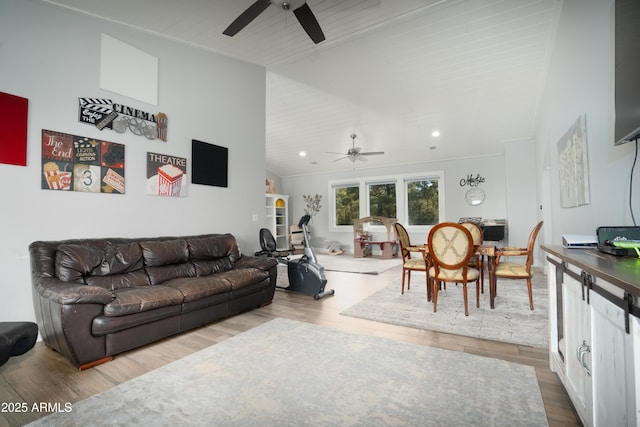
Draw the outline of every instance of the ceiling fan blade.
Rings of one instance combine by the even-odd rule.
[[[229,25],[222,33],[231,37],[235,35],[246,26],[251,22],[267,8],[271,4],[270,0],[258,0],[250,6]]]
[[[362,152],[358,154],[361,155],[377,155],[381,155],[385,153],[383,152]]]
[[[365,157],[360,156],[362,155],[357,155],[359,156],[355,157],[356,159],[364,162],[365,162],[369,160]]]
[[[319,24],[313,13],[307,3],[305,3],[293,11],[296,17],[303,28],[315,44],[317,44],[325,40],[325,37]]]
[[[333,160],[333,162],[335,162],[345,159],[350,158],[350,156],[346,156]]]

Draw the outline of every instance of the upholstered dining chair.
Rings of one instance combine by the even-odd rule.
[[[431,283],[434,312],[437,312],[437,301],[440,282],[447,282],[462,283],[465,312],[465,316],[468,316],[467,283],[476,281],[476,307],[479,307],[480,286],[479,281],[480,274],[478,270],[469,266],[469,260],[473,255],[474,251],[473,238],[469,230],[460,224],[451,222],[444,222],[435,225],[430,231],[428,238],[428,253],[431,264],[428,273],[428,279]]]
[[[479,225],[471,222],[462,222],[461,225],[468,229],[471,234],[473,241],[474,246],[482,245],[483,241],[483,232]],[[469,265],[477,269],[480,273],[481,293],[484,293],[484,256],[480,254],[476,254],[474,253],[470,259]]]
[[[527,280],[527,284],[530,307],[530,310],[534,310],[532,290],[532,279],[533,275],[532,268],[534,253],[534,245],[538,234],[544,222],[540,221],[534,228],[530,234],[528,244],[526,248],[518,247],[508,247],[496,249],[496,254],[494,274],[496,281],[498,278],[511,279]],[[507,262],[501,261],[501,257],[526,257],[525,263]]]
[[[405,275],[407,278],[407,289],[410,289],[411,273],[413,271],[418,271],[427,272],[427,265],[423,256],[423,254],[426,249],[426,245],[422,244],[412,245],[406,228],[397,221],[394,225],[397,239],[400,244],[400,248],[403,262],[402,277],[402,284],[401,293],[404,294],[405,284]],[[426,281],[428,299],[430,299],[430,291],[428,278],[427,276]],[[411,253],[418,254],[417,256],[412,257]]]

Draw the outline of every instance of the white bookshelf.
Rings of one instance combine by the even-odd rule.
[[[273,194],[266,194],[266,202],[265,211],[266,227],[270,229],[276,241],[277,249],[280,250],[290,250],[289,235],[288,200],[289,195]]]

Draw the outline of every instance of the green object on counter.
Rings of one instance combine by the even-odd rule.
[[[634,249],[639,259],[640,257],[640,240],[615,240],[610,242],[617,247],[621,248],[630,249]]]

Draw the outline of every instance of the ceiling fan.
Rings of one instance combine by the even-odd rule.
[[[352,140],[352,146],[343,157],[336,159],[334,162],[345,159],[348,159],[355,163],[356,160],[367,161],[367,158],[362,156],[377,155],[381,155],[385,153],[380,151],[378,152],[362,152],[362,147],[355,147],[355,138],[358,136],[354,133],[349,136]],[[332,154],[345,154],[343,153],[329,152]]]
[[[236,34],[256,18],[272,4],[286,11],[292,10],[301,25],[313,42],[317,44],[325,40],[325,37],[316,18],[305,0],[291,0],[287,1],[277,0],[257,0],[231,23],[222,33],[231,37]]]

